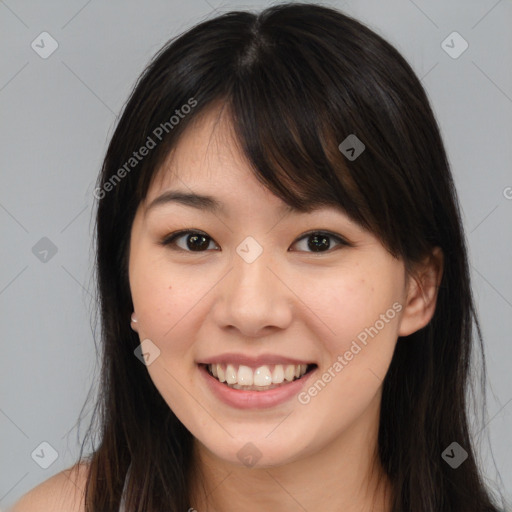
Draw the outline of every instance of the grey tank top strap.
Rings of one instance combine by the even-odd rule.
[[[131,465],[130,465],[127,471],[127,472],[124,483],[119,510],[119,512],[126,512],[126,505],[125,505],[127,489],[128,479],[130,472]]]

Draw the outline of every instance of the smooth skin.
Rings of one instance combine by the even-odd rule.
[[[398,336],[406,336],[426,326],[434,313],[438,288],[442,273],[442,252],[436,248],[409,276],[402,261],[391,256],[376,237],[351,220],[341,209],[323,207],[307,214],[292,211],[256,179],[236,143],[228,115],[212,110],[189,126],[151,184],[145,201],[139,206],[131,229],[129,277],[136,321],[131,324],[141,340],[150,339],[161,353],[147,368],[153,382],[169,406],[195,438],[195,461],[204,476],[204,483],[194,471],[191,507],[200,512],[226,512],[234,510],[309,511],[390,511],[390,485],[376,457],[382,382],[389,366]],[[206,386],[196,362],[230,351],[253,356],[276,353],[318,364],[313,383],[345,353],[360,333],[377,322],[395,303],[401,308],[319,393],[304,405],[296,397],[269,409],[237,409],[220,402]],[[170,189],[212,196],[224,206],[222,211],[212,212],[173,202],[148,208],[152,201]],[[201,251],[192,251],[187,243],[190,234],[181,235],[172,246],[162,243],[171,233],[183,230],[199,231],[208,236]],[[349,242],[341,243],[331,236],[329,249],[310,250],[305,232],[329,232]],[[250,235],[264,250],[254,262],[248,264],[235,250]],[[262,456],[252,469],[243,465],[236,455],[249,441],[257,447]],[[13,509],[18,512],[37,510],[26,502]],[[206,500],[200,491],[203,482],[208,493]]]
[[[426,325],[433,314],[441,270],[439,250],[417,270],[420,279],[408,278],[403,262],[390,255],[378,239],[335,208],[323,208],[310,213],[285,212],[286,205],[255,178],[236,144],[227,115],[214,112],[189,127],[150,188],[145,203],[139,207],[132,227],[129,268],[129,278],[137,323],[132,324],[142,341],[149,338],[162,352],[148,368],[152,380],[169,406],[194,436],[198,464],[206,475],[207,504],[197,492],[191,506],[200,511],[259,510],[297,511],[299,504],[307,510],[338,511],[368,510],[375,485],[383,470],[374,463],[382,385],[398,336],[408,335]],[[255,356],[266,353],[285,355],[317,363],[319,376],[333,365],[339,355],[345,353],[359,333],[376,322],[396,302],[402,309],[307,406],[295,399],[266,410],[240,410],[221,403],[205,385],[196,362],[229,351]],[[154,199],[169,190],[211,195],[223,205],[224,211],[212,213],[172,202],[148,208]],[[313,252],[302,234],[312,230],[328,231],[350,242],[350,247],[331,239],[328,251]],[[160,244],[170,234],[183,229],[198,230],[208,235],[202,251],[189,250],[187,233],[175,241],[175,246]],[[248,264],[235,250],[250,235],[264,250],[254,262]],[[251,441],[263,455],[254,468],[245,467],[236,456],[240,449]],[[386,510],[385,484],[377,494],[375,510]]]

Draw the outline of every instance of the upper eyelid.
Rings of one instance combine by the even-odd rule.
[[[341,235],[336,234],[329,231],[323,230],[312,230],[314,231],[309,231],[299,236],[293,243],[294,244],[314,234],[326,235],[327,237],[335,240],[335,244],[334,247],[330,247],[327,251],[320,251],[316,253],[313,251],[303,251],[305,252],[309,252],[312,254],[329,254],[333,248],[337,246],[342,246],[351,247],[354,245]]]
[[[306,232],[300,235],[296,238],[294,243],[314,234],[323,234],[335,239],[342,245],[353,246],[353,243],[351,242],[345,237],[339,234],[323,229],[314,229]],[[165,237],[162,241],[163,245],[169,244],[179,238],[186,235],[193,234],[199,234],[204,236],[208,238],[218,245],[214,238],[207,234],[207,233],[200,230],[192,229],[185,230],[180,230],[176,232],[170,234]],[[184,251],[187,252],[194,252],[192,251]],[[204,251],[197,251],[200,252],[206,252]]]

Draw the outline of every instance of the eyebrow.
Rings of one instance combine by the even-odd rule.
[[[147,208],[147,211],[157,207],[172,203],[176,203],[202,210],[214,213],[224,211],[222,204],[217,200],[211,196],[170,190],[163,193],[152,201]]]
[[[220,213],[226,215],[224,204],[212,196],[193,193],[184,192],[176,190],[170,190],[165,192],[153,200],[146,209],[146,213],[155,208],[171,203],[176,203],[212,213]],[[286,204],[280,207],[280,210],[284,213],[289,213],[296,210],[295,208]]]

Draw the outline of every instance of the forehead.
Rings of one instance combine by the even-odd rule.
[[[217,108],[208,110],[195,118],[183,133],[160,167],[156,172],[148,192],[148,197],[153,196],[172,186],[178,186],[185,188],[195,183],[207,183],[214,188],[220,188],[219,183],[226,181],[233,181],[242,174],[247,178],[250,173],[250,165],[241,150],[233,128],[233,124],[226,112]]]
[[[144,202],[146,213],[169,204],[185,205],[206,212],[228,216],[229,204],[238,205],[242,203],[256,207],[265,202],[265,207],[271,208],[281,214],[287,214],[298,210],[275,195],[256,178],[246,157],[241,149],[230,117],[221,109],[212,109],[194,119],[184,132],[153,178]]]
[[[325,198],[309,199],[307,208],[300,208],[288,204],[278,197],[257,178],[250,163],[243,152],[231,119],[226,110],[215,108],[200,114],[191,122],[154,176],[144,202],[144,206],[147,212],[172,204],[184,205],[206,212],[227,216],[231,206],[246,210],[266,208],[282,215],[293,213],[311,213],[319,210],[326,209],[346,214],[345,210],[333,200],[327,204]]]

